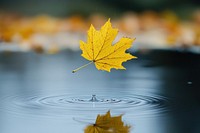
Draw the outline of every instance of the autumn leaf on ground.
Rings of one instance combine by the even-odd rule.
[[[124,37],[120,39],[117,43],[113,44],[112,44],[118,33],[118,29],[113,29],[110,20],[110,18],[101,28],[99,31],[94,28],[92,24],[89,30],[88,31],[87,42],[80,41],[80,48],[82,51],[82,56],[86,59],[90,61],[89,63],[83,66],[72,71],[73,73],[90,64],[94,63],[96,67],[98,70],[102,70],[110,72],[110,69],[114,68],[117,69],[126,69],[122,66],[122,62],[126,62],[126,61],[137,57],[131,55],[130,53],[126,53],[126,50],[130,48],[132,44],[135,39],[128,38]]]
[[[128,133],[130,132],[130,128],[132,128],[128,125],[125,125],[123,121],[122,120],[122,115],[118,116],[116,116],[112,117],[110,113],[110,111],[109,111],[104,115],[99,115],[97,116],[95,124],[91,125],[89,125],[85,128],[84,133]]]

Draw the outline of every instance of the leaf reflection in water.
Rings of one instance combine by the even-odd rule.
[[[122,120],[122,115],[116,116],[111,116],[110,111],[109,111],[104,115],[98,115],[96,119],[96,122],[94,124],[90,125],[89,125],[85,128],[84,133],[129,133],[130,131],[131,126],[129,125],[124,124],[124,122]]]

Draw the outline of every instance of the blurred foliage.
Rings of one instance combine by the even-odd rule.
[[[14,0],[16,1],[10,0],[0,0],[0,8],[3,12],[4,10],[9,11],[23,13],[23,14],[28,15],[47,14],[57,16],[64,16],[73,14],[79,14],[87,16],[97,12],[98,13],[102,13],[108,15],[109,17],[112,16],[117,16],[124,12],[131,11],[142,12],[140,11],[149,10],[159,11],[166,10],[172,10],[179,14],[182,17],[188,16],[192,11],[198,9],[200,6],[200,1],[198,0],[181,0],[183,1],[175,0],[122,0],[88,0],[84,0],[84,5],[82,0],[50,0],[46,1],[36,0]]]

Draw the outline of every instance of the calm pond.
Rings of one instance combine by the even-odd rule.
[[[129,61],[123,64],[127,70],[112,70],[111,73],[96,70],[93,64],[81,70],[76,73],[72,73],[72,70],[88,62],[81,57],[79,52],[65,51],[55,55],[50,55],[31,53],[0,53],[0,133],[83,133],[85,127],[89,124],[94,123],[97,115],[106,113],[109,109],[112,115],[118,115],[123,114],[123,121],[132,126],[131,133],[200,133],[200,55],[184,52],[157,50],[146,52],[144,53],[136,53],[139,59]]]

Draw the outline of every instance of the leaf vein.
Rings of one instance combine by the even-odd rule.
[[[110,66],[112,66],[119,67],[119,66],[108,63],[101,62],[97,62],[97,63],[104,64]]]
[[[98,57],[102,50],[105,44],[105,40],[107,40],[108,31],[108,27],[106,30],[106,35],[104,39],[103,43],[97,55],[94,60],[96,60],[97,56]],[[102,34],[101,35],[102,37]]]
[[[97,61],[102,60],[108,57],[116,52],[120,49],[127,45],[130,45],[126,43],[127,44],[123,45],[120,47],[116,49],[112,52],[105,56],[95,61]]]
[[[85,47],[85,44],[83,44],[84,52],[85,50],[87,54],[91,59],[91,57]]]

